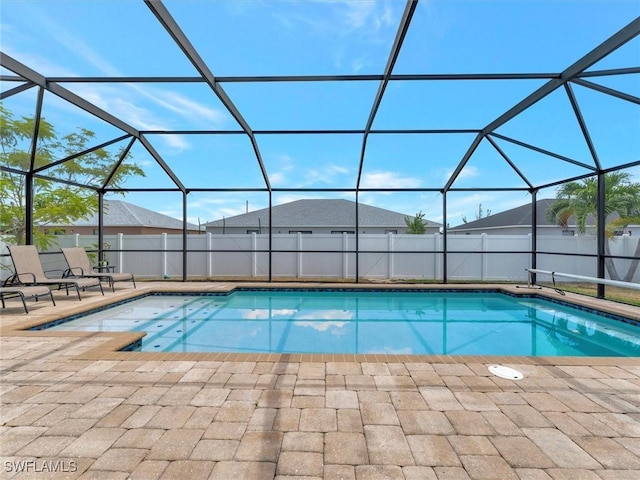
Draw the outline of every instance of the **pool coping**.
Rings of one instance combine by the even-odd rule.
[[[118,290],[103,297],[92,296],[90,305],[85,302],[68,306],[46,307],[47,313],[40,316],[33,315],[11,324],[0,326],[0,337],[45,337],[98,338],[100,344],[72,357],[82,360],[194,361],[253,362],[391,362],[418,363],[459,363],[553,365],[599,365],[603,366],[640,365],[640,357],[553,357],[466,355],[351,354],[230,353],[226,352],[201,353],[197,352],[139,352],[121,351],[125,347],[139,341],[146,332],[77,332],[28,329],[77,314],[151,294],[221,293],[226,294],[238,289],[337,290],[384,290],[405,291],[428,290],[477,290],[494,291],[516,296],[537,296],[611,314],[625,317],[640,322],[640,308],[567,292],[563,295],[551,289],[509,284],[368,284],[290,283],[225,283],[205,282],[181,283],[149,282],[136,289]]]

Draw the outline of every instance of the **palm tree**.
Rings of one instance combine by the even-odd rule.
[[[610,215],[616,214],[617,218],[610,220],[605,227],[607,238],[605,242],[605,265],[611,279],[621,280],[612,258],[608,258],[610,251],[608,239],[612,237],[616,228],[625,228],[632,223],[640,223],[640,183],[631,182],[629,174],[624,172],[613,172],[605,174],[605,208],[604,217],[606,222]],[[575,217],[579,235],[587,231],[587,220],[591,217],[597,220],[598,198],[598,183],[596,177],[591,177],[578,182],[570,182],[563,185],[558,189],[555,203],[547,210],[547,219],[565,227],[570,217]],[[640,262],[640,240],[635,251],[634,258],[623,280],[630,283]]]

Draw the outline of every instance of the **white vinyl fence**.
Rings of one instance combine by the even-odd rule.
[[[272,276],[294,278],[355,278],[357,272],[364,279],[411,279],[442,280],[444,272],[443,254],[444,240],[442,234],[426,235],[363,234],[356,240],[355,235],[313,234],[279,234],[272,237]],[[532,239],[530,235],[483,235],[448,235],[447,240],[447,278],[451,281],[504,281],[527,282],[526,268],[530,268]],[[216,277],[265,278],[269,273],[269,236],[265,234],[204,234],[187,236],[187,270],[189,280]],[[182,235],[119,235],[104,236],[105,247],[115,251],[105,254],[116,272],[131,272],[140,278],[166,278],[181,279],[183,274]],[[594,236],[561,237],[557,236],[538,236],[537,252],[557,252],[565,255],[538,254],[536,268],[593,277],[597,276],[596,257],[578,256],[574,254],[596,255],[598,242]],[[97,245],[97,236],[58,236],[58,245],[41,257],[46,269],[62,271],[66,265],[58,247],[81,246],[91,249]],[[634,256],[639,237],[623,236],[610,239],[611,255]],[[626,259],[615,259],[615,264],[620,277],[624,276],[633,261]],[[6,278],[11,263],[9,257],[0,257],[4,266],[1,278]],[[632,280],[640,282],[640,268]],[[3,245],[1,253],[9,253]],[[356,265],[356,246],[359,253]]]

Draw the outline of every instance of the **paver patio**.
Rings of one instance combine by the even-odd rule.
[[[18,327],[152,289],[209,290],[229,288],[228,284],[145,283],[135,291],[123,288],[104,297],[87,291],[81,302],[56,291],[57,308],[42,302],[31,304],[28,317],[14,301],[2,312],[1,375],[0,478],[165,479],[365,479],[587,479],[620,480],[640,478],[640,359],[556,358],[361,356],[232,355],[154,354],[114,352],[123,336],[115,333],[83,334],[17,331]],[[513,381],[493,376],[486,367],[493,363],[509,364],[524,373],[523,380]]]

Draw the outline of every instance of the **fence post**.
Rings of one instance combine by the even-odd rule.
[[[252,253],[251,260],[252,258],[251,273],[252,278],[257,276],[257,251],[256,253],[257,245],[257,236],[255,232],[251,232],[251,247]]]
[[[528,250],[532,253],[529,258],[529,268],[537,268],[537,265],[534,265],[533,261],[534,257],[534,247],[533,243],[534,241],[532,232],[527,234],[528,240]],[[531,274],[534,275],[536,274]]]
[[[80,235],[81,234],[77,233],[73,235],[73,246],[75,247],[79,247],[80,245]]]
[[[388,240],[388,273],[387,278],[389,279],[393,278],[394,272],[394,257],[393,252],[394,248],[393,237],[393,232],[388,232],[387,236]]]
[[[487,251],[488,235],[485,233],[481,233],[481,250],[482,254],[481,261],[481,281],[484,281],[486,278],[486,274],[488,266]]]
[[[118,263],[118,273],[122,273],[124,271],[123,268],[123,233],[118,233],[117,236],[117,245],[118,255],[117,253],[118,260],[117,265]]]
[[[167,233],[162,233],[161,236],[161,246],[162,254],[161,258],[162,264],[162,272],[163,278],[168,278],[169,276],[167,269]]]
[[[206,272],[207,278],[211,278],[213,271],[213,264],[212,266],[213,259],[213,255],[211,251],[212,249],[212,233],[207,231],[206,236],[206,245],[207,251],[206,255],[207,263],[207,268]]]
[[[441,243],[440,241],[441,237],[441,233],[434,233],[434,251],[433,255],[434,273],[434,280],[437,280],[441,278],[441,271],[440,264],[441,266],[440,257],[439,253],[441,248]]]
[[[302,247],[302,236],[301,232],[297,232],[296,237],[297,260],[296,273],[296,278],[301,278],[302,274],[302,251],[301,253]]]
[[[342,240],[343,248],[342,246],[343,254],[342,256],[343,260],[343,269],[342,267],[343,273],[343,278],[346,279],[348,278],[348,252],[347,254],[348,246],[348,234],[345,232],[343,232],[342,236]]]

